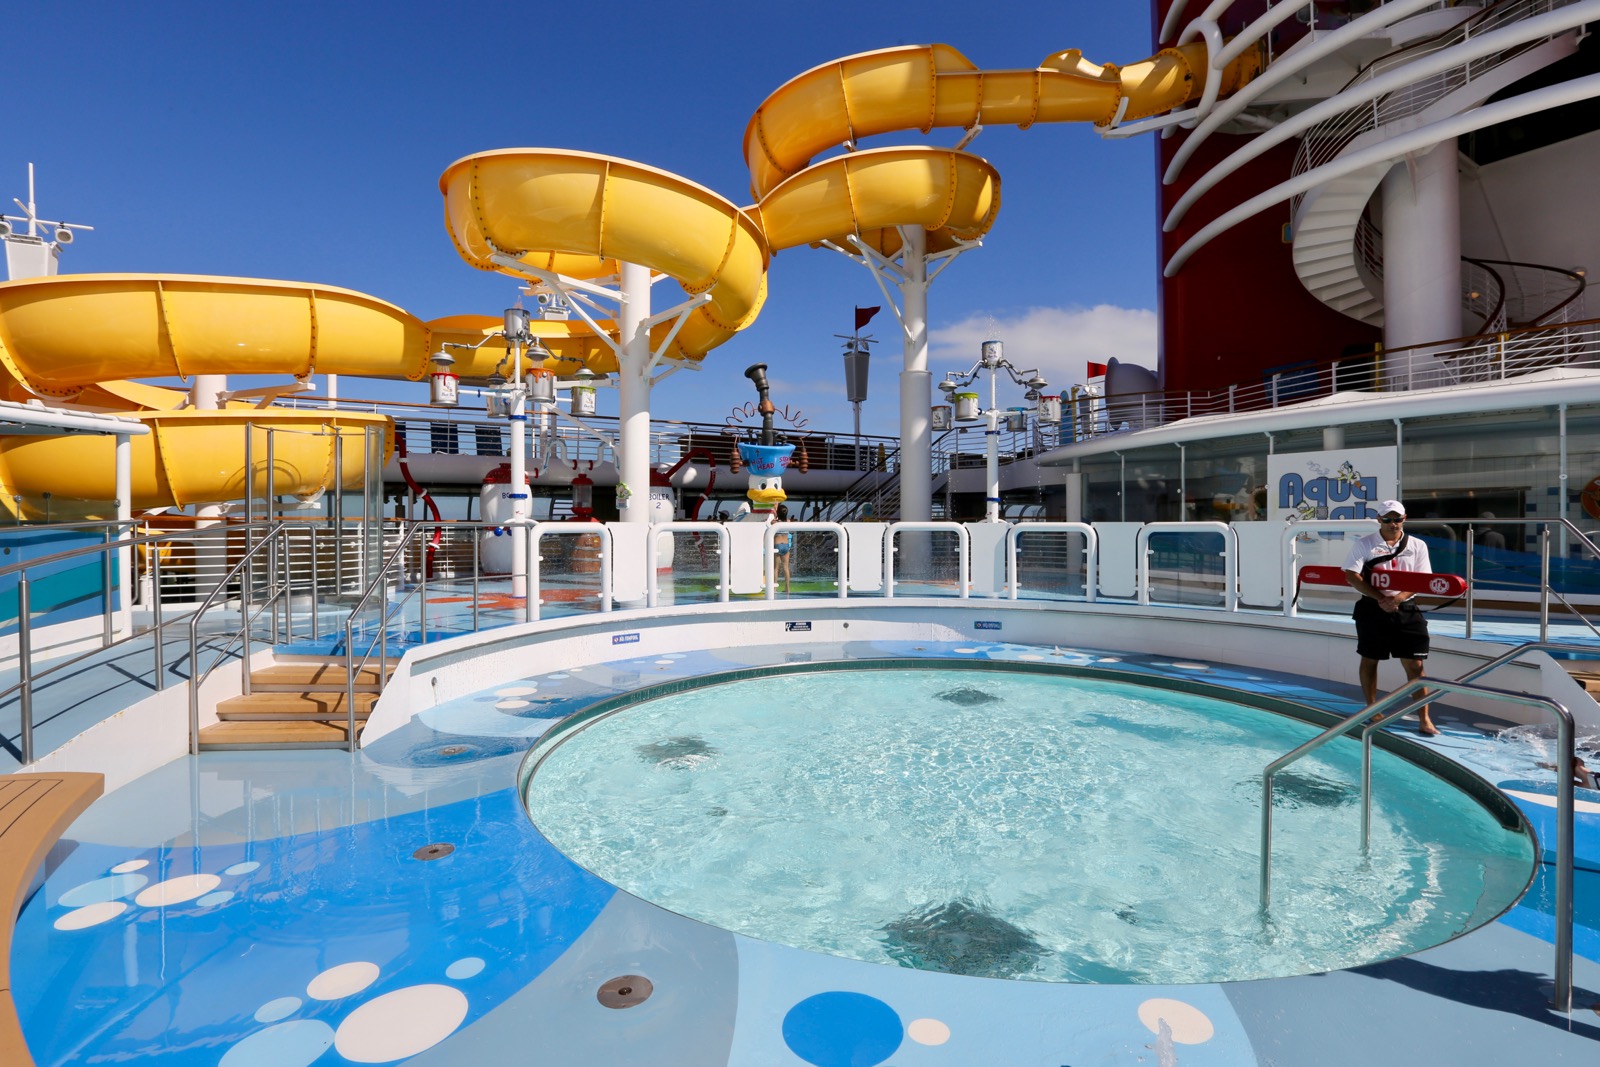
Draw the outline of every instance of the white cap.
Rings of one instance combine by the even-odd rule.
[[[1387,514],[1397,514],[1402,517],[1406,517],[1406,510],[1403,504],[1398,500],[1391,499],[1382,501],[1378,504],[1377,511],[1380,517]]]

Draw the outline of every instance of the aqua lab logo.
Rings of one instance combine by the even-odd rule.
[[[1316,463],[1308,464],[1312,474],[1309,478],[1297,472],[1288,472],[1280,477],[1278,485],[1278,507],[1292,510],[1300,519],[1326,519],[1331,520],[1376,518],[1375,503],[1379,498],[1377,478],[1360,474],[1347,460],[1334,472]]]

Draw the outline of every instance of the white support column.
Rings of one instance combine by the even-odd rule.
[[[512,540],[511,595],[515,597],[529,596],[527,581],[529,531],[527,525],[531,508],[530,489],[527,483],[526,462],[527,390],[522,381],[522,341],[511,340],[513,382],[517,384],[512,394],[512,409],[510,415],[510,443],[509,448],[511,517],[509,524]]]
[[[1438,384],[1437,372],[1426,348],[1403,353],[1393,351],[1461,335],[1460,192],[1457,145],[1453,138],[1394,166],[1382,180],[1385,346],[1393,355],[1385,357],[1384,377],[1393,387],[1414,388]]]
[[[900,377],[901,423],[900,482],[900,517],[902,521],[926,522],[931,520],[931,373],[928,369],[928,333],[927,310],[929,281],[927,268],[926,231],[919,227],[904,227],[901,231],[905,244],[902,253],[904,280],[901,285],[903,297],[904,369]]]
[[[620,288],[623,299],[617,317],[622,350],[619,354],[619,421],[618,470],[619,484],[628,486],[629,495],[626,500],[619,499],[619,517],[622,522],[649,522],[650,466],[649,462],[651,365],[652,357],[649,334],[651,277],[648,268],[623,262],[620,266]]]
[[[220,395],[228,389],[227,377],[223,375],[198,375],[193,378],[190,391],[190,407],[199,410],[217,410],[223,406]]]

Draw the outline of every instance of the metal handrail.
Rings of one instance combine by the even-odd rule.
[[[1094,603],[1096,599],[1098,560],[1098,532],[1089,523],[1071,522],[1039,522],[1041,523],[1014,524],[1006,531],[1006,577],[1010,600],[1019,599],[1020,583],[1018,564],[1018,542],[1023,533],[1077,533],[1084,536],[1085,578],[1085,603]]]
[[[763,541],[764,572],[767,577],[765,600],[776,601],[776,537],[780,534],[791,534],[809,531],[834,533],[836,541],[838,599],[848,599],[848,535],[843,523],[827,521],[784,521],[765,524]],[[791,555],[797,551],[796,541],[791,537]]]
[[[895,558],[900,550],[895,544],[895,536],[902,532],[949,532],[957,534],[958,558],[958,595],[960,599],[970,599],[970,534],[964,524],[946,521],[932,522],[898,521],[889,524],[885,534],[884,597],[892,599],[895,595]]]
[[[185,616],[169,620],[162,620],[159,602],[155,607],[153,626],[141,632],[129,632],[118,638],[103,636],[100,646],[84,652],[52,659],[47,667],[37,670],[32,662],[31,587],[25,572],[31,568],[101,553],[109,560],[112,553],[148,544],[159,544],[181,539],[198,539],[236,532],[240,526],[160,532],[93,544],[0,567],[0,577],[18,573],[18,635],[19,681],[0,691],[0,700],[19,692],[21,763],[31,763],[33,756],[33,690],[42,679],[80,663],[112,647],[152,634],[155,663],[155,685],[160,690],[165,667],[162,637],[165,627]],[[101,522],[62,525],[108,528],[119,525],[139,525],[139,520],[106,520]],[[159,579],[160,555],[159,551],[151,556],[152,573]],[[106,621],[111,616],[109,583],[106,588]],[[131,575],[124,575],[124,581],[131,581]]]
[[[358,661],[355,655],[355,626],[357,617],[377,590],[384,587],[390,568],[401,560],[414,539],[424,530],[433,527],[434,523],[416,523],[406,530],[399,543],[382,562],[377,572],[350,609],[345,625],[347,730],[347,748],[353,754],[359,747],[355,724],[355,701],[357,672],[371,656],[371,646],[366,650]],[[385,682],[387,671],[387,625],[393,608],[386,603],[382,612],[376,642],[380,649],[379,670],[379,686]],[[428,582],[427,566],[423,566],[419,588],[425,590]],[[398,604],[403,614],[405,601],[417,591],[413,591]],[[422,626],[425,637],[426,613],[424,609]]]
[[[1571,768],[1575,753],[1575,727],[1570,710],[1552,698],[1474,685],[1471,681],[1527,652],[1549,646],[1542,644],[1523,645],[1455,681],[1416,678],[1351,717],[1331,727],[1268,765],[1263,773],[1263,801],[1260,844],[1260,901],[1263,912],[1271,906],[1271,844],[1274,777],[1279,771],[1356,727],[1368,726],[1363,735],[1362,804],[1362,848],[1367,848],[1370,822],[1370,731],[1427,704],[1435,698],[1428,690],[1474,694],[1488,699],[1551,709],[1557,719],[1557,838],[1555,978],[1553,1003],[1557,1010],[1570,1011],[1572,984],[1572,908],[1574,788]]]
[[[1137,604],[1150,605],[1150,587],[1149,544],[1151,537],[1158,534],[1187,532],[1220,535],[1224,543],[1224,603],[1226,611],[1236,610],[1238,597],[1237,533],[1231,524],[1207,521],[1187,521],[1145,524],[1136,534],[1136,540]]]
[[[241,642],[242,691],[248,693],[250,666],[250,633],[256,619],[264,608],[274,603],[279,595],[288,589],[287,583],[267,597],[252,615],[249,610],[250,582],[243,583],[240,595],[241,629],[236,637],[230,637],[208,667],[200,670],[198,630],[199,623],[219,595],[225,592],[228,583],[253,564],[257,555],[268,553],[286,527],[282,521],[272,523],[262,539],[249,547],[189,616],[191,673],[189,685],[190,737],[190,755],[199,755],[199,727],[200,687],[236,640]],[[245,524],[247,529],[258,524]],[[278,582],[275,574],[272,582]]]
[[[660,553],[659,540],[661,535],[677,532],[689,532],[698,535],[709,532],[716,535],[719,573],[718,602],[729,603],[730,585],[730,535],[725,525],[719,522],[675,521],[651,524],[646,543],[647,608],[659,607],[660,591],[658,570]]]

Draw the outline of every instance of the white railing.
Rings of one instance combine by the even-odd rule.
[[[1428,76],[1404,88],[1364,102],[1307,130],[1297,151],[1292,172],[1296,177],[1331,162],[1362,134],[1416,114],[1538,44],[1573,31],[1563,31],[1463,63],[1458,67]],[[1385,72],[1461,44],[1500,27],[1552,11],[1576,0],[1512,0],[1492,7],[1443,34],[1375,60],[1344,88],[1348,90]],[[1302,197],[1295,197],[1291,218],[1297,213]]]

